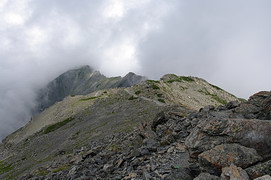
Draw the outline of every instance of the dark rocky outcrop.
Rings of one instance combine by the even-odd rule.
[[[262,176],[266,174],[267,174],[271,175],[271,160],[265,162],[259,163],[246,169],[247,173],[251,176],[250,177],[254,178]]]
[[[199,163],[200,169],[219,176],[221,172],[221,169],[225,171],[230,169],[225,168],[231,164],[233,164],[242,168],[247,168],[246,171],[251,178],[256,178],[270,173],[270,171],[271,143],[270,135],[271,129],[271,119],[268,119],[269,117],[270,100],[271,94],[270,92],[260,92],[250,97],[248,101],[240,104],[232,102],[223,107],[221,106],[216,108],[208,106],[200,110],[200,112],[195,117],[197,124],[190,134],[186,139],[186,144],[192,158],[195,158]],[[245,177],[234,177],[238,179],[250,179],[244,174],[242,175],[243,170],[235,168],[229,171],[237,173],[236,173]],[[230,175],[226,177],[228,173],[222,172],[221,179],[231,179]]]
[[[223,144],[215,147],[210,150],[204,152],[199,155],[198,157],[200,165],[203,169],[209,172],[213,172],[211,173],[219,175],[221,173],[221,169],[229,166],[234,163],[237,167],[245,168],[257,162],[262,160],[262,156],[261,158],[257,153],[255,149],[245,147],[238,144]]]
[[[186,144],[189,148],[192,155],[196,155],[202,152],[210,149],[218,145],[226,143],[238,143],[244,146],[248,147],[255,148],[259,154],[266,157],[270,157],[271,147],[271,142],[269,137],[271,136],[271,121],[267,121],[252,119],[220,119],[213,118],[209,119],[202,119],[202,122],[197,126],[186,140]]]
[[[228,167],[226,167],[222,169],[221,180],[250,180],[249,176],[247,175],[246,171],[241,168],[236,166],[232,164]]]
[[[266,91],[262,91],[260,92],[255,94],[249,98],[248,102],[244,103],[241,104],[240,107],[236,108],[235,111],[237,113],[242,114],[243,117],[250,119],[255,119],[253,118],[264,120],[270,120],[271,118],[271,92]]]
[[[72,96],[77,95],[85,95],[98,90],[105,89],[123,87],[130,87],[143,81],[148,78],[141,76],[135,74],[131,72],[124,77],[114,77],[108,78],[100,73],[101,72],[95,70],[88,66],[84,66],[77,69],[70,70],[62,74],[47,85],[47,87],[40,90],[37,100],[38,104],[36,110],[33,110],[40,112],[52,105],[56,102],[62,101],[66,97],[70,95]]]
[[[220,178],[216,176],[212,175],[208,173],[201,173],[200,175],[193,179],[196,180],[219,180]]]

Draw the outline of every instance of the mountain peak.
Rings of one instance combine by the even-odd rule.
[[[94,69],[88,65],[85,65],[83,66],[69,70],[62,74],[63,75],[64,74],[73,73],[77,73],[81,72],[90,73],[94,71]]]
[[[128,76],[133,76],[137,74],[134,74],[136,73],[130,72],[126,74],[125,77]]]
[[[130,72],[128,74],[123,77],[121,82],[120,83],[121,86],[124,87],[129,87],[144,81],[148,79],[147,78],[143,76],[138,75],[134,74],[136,73]]]
[[[52,105],[56,102],[62,101],[66,97],[70,95],[85,95],[98,90],[105,89],[121,87],[129,87],[139,83],[147,79],[134,73],[130,72],[123,78],[119,76],[112,78],[108,78],[88,65],[87,65],[74,69],[70,70],[62,74],[58,77],[52,81],[44,88],[40,90],[39,95],[37,99],[38,105],[35,111],[40,112]]]

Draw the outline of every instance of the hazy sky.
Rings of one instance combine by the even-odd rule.
[[[109,76],[123,75],[131,71],[157,79],[167,73],[175,73],[179,75],[189,75],[202,77],[210,82],[219,86],[238,96],[247,98],[254,93],[261,90],[270,90],[271,64],[271,0],[265,0],[175,0],[0,0],[0,138],[26,123],[30,119],[29,109],[34,105],[35,91],[66,70],[86,64],[94,67]]]

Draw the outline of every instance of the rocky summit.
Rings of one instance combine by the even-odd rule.
[[[254,94],[247,101],[239,99],[220,88],[200,78],[181,76],[170,74],[164,76],[159,80],[138,80],[137,75],[130,73],[122,80],[130,87],[109,87],[98,89],[89,93],[67,93],[62,101],[57,102],[33,117],[29,123],[4,139],[0,147],[0,179],[34,180],[57,179],[98,180],[108,179],[161,180],[246,180],[255,179],[269,180],[271,173],[271,92],[265,91]],[[58,92],[57,88],[52,88],[51,93]],[[79,76],[75,81],[81,81]],[[90,77],[91,71],[86,77]]]
[[[129,87],[133,85],[137,84],[147,79],[146,77],[140,76],[130,72],[124,77],[114,77],[108,78],[100,73],[99,71],[96,71],[89,66],[84,66],[77,69],[70,70],[62,74],[51,82],[44,88],[40,90],[38,95],[37,100],[38,105],[34,111],[40,112],[54,104],[56,102],[62,101],[66,97],[70,95],[74,96],[75,95],[85,95],[98,90],[105,89],[123,87]]]

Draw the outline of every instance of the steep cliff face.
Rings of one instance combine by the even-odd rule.
[[[85,95],[98,90],[105,89],[123,87],[129,87],[139,83],[147,79],[146,77],[140,76],[133,73],[129,73],[124,77],[114,77],[108,78],[97,71],[88,66],[84,66],[80,68],[68,71],[64,73],[58,77],[48,84],[45,88],[40,90],[37,100],[38,104],[35,111],[40,112],[52,105],[56,102],[62,101],[66,97],[70,95]]]

